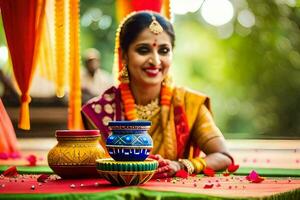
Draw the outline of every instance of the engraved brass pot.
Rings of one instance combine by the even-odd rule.
[[[48,162],[49,166],[55,173],[63,178],[76,178],[93,177],[97,176],[96,163],[97,159],[106,157],[105,155],[105,151],[99,143],[100,134],[98,130],[56,130],[56,136],[58,143],[49,151],[48,156]]]

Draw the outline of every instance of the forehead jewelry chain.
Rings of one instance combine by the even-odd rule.
[[[152,19],[152,21],[150,25],[149,26],[150,31],[155,34],[157,35],[158,34],[162,32],[163,32],[163,28],[162,27],[156,19],[156,17],[152,14],[151,13]]]

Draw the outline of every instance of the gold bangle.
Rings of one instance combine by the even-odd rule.
[[[205,160],[202,158],[200,157],[199,157],[195,158],[195,159],[200,162],[203,166],[203,169],[205,169],[207,165]]]
[[[189,161],[191,161],[195,168],[194,172],[197,174],[198,174],[204,169],[204,165],[199,161],[196,159],[192,159]]]
[[[188,174],[192,174],[193,173],[195,169],[193,164],[190,160],[186,159],[179,159],[178,161],[184,165],[187,170]]]

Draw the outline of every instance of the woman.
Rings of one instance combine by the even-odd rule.
[[[112,87],[99,97],[90,100],[82,109],[83,116],[86,128],[94,129],[96,128],[100,129],[104,142],[109,132],[107,126],[109,121],[114,120],[132,120],[143,119],[152,121],[152,125],[149,133],[152,137],[154,142],[154,146],[151,157],[159,161],[159,168],[155,177],[165,177],[172,176],[180,169],[185,169],[190,173],[200,173],[206,166],[216,170],[226,169],[232,160],[227,150],[224,138],[219,130],[216,126],[211,116],[209,98],[205,95],[182,88],[173,87],[169,84],[168,77],[168,73],[172,60],[175,37],[173,28],[170,22],[157,13],[147,12],[137,12],[130,15],[121,23],[116,36],[115,63],[119,68],[119,79],[120,83],[118,88]],[[204,159],[199,157],[200,149],[207,155]]]

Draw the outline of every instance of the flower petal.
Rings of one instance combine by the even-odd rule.
[[[36,166],[37,159],[35,155],[32,154],[27,157],[26,158],[29,163],[28,165],[31,166]]]
[[[205,189],[209,189],[213,188],[214,184],[205,184],[203,188]]]
[[[175,177],[186,178],[189,176],[188,172],[184,170],[180,169],[182,170],[178,170],[175,175]]]
[[[5,176],[7,177],[11,177],[16,176],[18,175],[16,166],[12,166],[10,167],[1,174]]]
[[[239,165],[230,164],[227,169],[229,171],[227,172],[233,173],[239,169]]]
[[[207,176],[213,177],[215,175],[215,171],[212,169],[208,167],[206,167],[203,171],[203,173]]]
[[[47,179],[48,179],[50,175],[46,174],[41,174],[37,179],[38,182],[42,182],[45,183]]]

